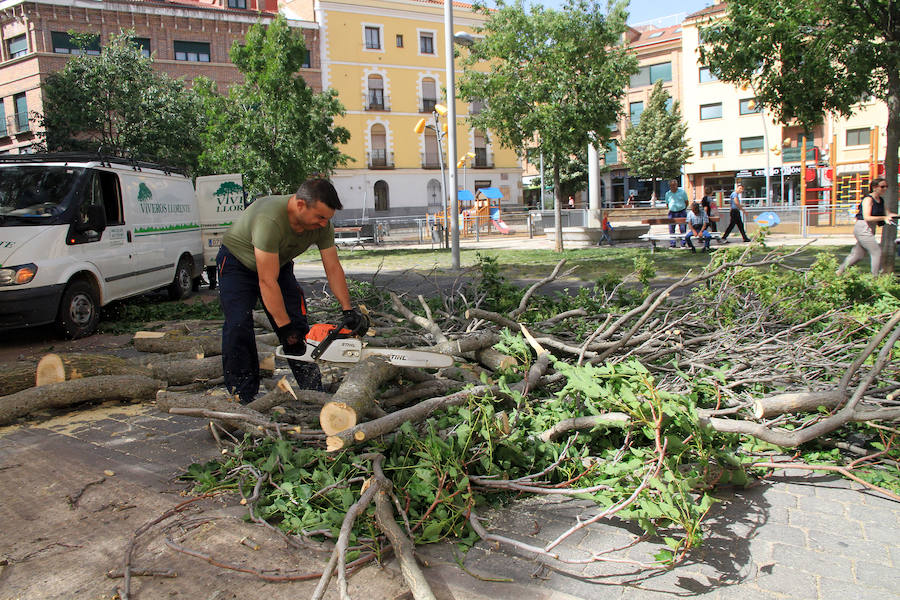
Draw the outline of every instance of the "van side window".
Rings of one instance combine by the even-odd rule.
[[[108,226],[124,224],[124,216],[123,211],[120,185],[118,177],[116,173],[103,171],[98,171],[93,174],[93,179],[91,189],[91,193],[93,197],[92,203],[102,205],[104,209],[106,220]]]

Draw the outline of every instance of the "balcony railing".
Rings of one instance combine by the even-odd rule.
[[[423,169],[439,169],[441,166],[439,155],[436,153],[430,153],[426,152],[421,154],[421,164]]]
[[[475,148],[475,156],[473,164],[473,168],[494,168],[494,163],[493,158],[488,151],[487,148]]]
[[[394,168],[394,163],[393,152],[390,153],[383,149],[375,149],[368,153],[367,154],[367,163],[370,169],[390,169]]]
[[[426,113],[430,113],[434,111],[434,108],[437,103],[437,99],[423,99],[423,103],[420,112]]]
[[[389,97],[382,93],[373,93],[373,90],[370,90],[369,93],[363,95],[363,103],[365,110],[376,111],[391,111]]]

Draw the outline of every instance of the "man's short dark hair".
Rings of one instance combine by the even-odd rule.
[[[670,185],[671,183],[675,183],[677,187],[680,183],[678,179],[670,179],[669,181]]]
[[[295,195],[300,198],[311,204],[320,201],[333,210],[341,210],[343,206],[333,185],[327,180],[313,178],[304,182],[297,191]]]

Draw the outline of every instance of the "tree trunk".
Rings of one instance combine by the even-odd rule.
[[[115,356],[96,354],[61,354],[51,353],[42,357],[36,368],[34,385],[39,386],[92,376],[105,375],[138,375],[146,377],[152,376],[150,370],[127,360]]]
[[[133,338],[133,344],[136,349],[143,352],[164,353],[191,351],[200,351],[206,356],[221,355],[221,337],[214,335],[191,336],[178,332],[160,332],[138,331]]]
[[[892,69],[887,69],[888,88],[889,92],[886,101],[888,109],[888,116],[886,130],[885,159],[885,175],[888,185],[888,189],[885,198],[885,208],[887,212],[898,213],[898,149],[900,149],[900,74]],[[885,273],[893,273],[895,265],[896,253],[897,225],[886,224],[883,228],[881,244],[882,252],[882,267]]]
[[[334,395],[334,399],[323,407],[320,413],[320,422],[322,430],[329,436],[354,427],[364,417],[372,413],[376,408],[374,400],[377,391],[381,384],[397,376],[401,368],[391,364],[381,357],[374,356],[354,365],[347,373],[342,383]]]
[[[89,401],[120,400],[147,400],[153,398],[158,390],[165,387],[165,382],[138,375],[101,375],[29,388],[10,395],[0,397],[0,425],[6,424],[17,418],[45,408],[63,407]]]
[[[0,364],[0,393],[7,394],[12,394],[19,391],[30,388],[35,386],[36,378],[36,371],[37,363],[33,361],[17,361],[19,362],[6,363]]]

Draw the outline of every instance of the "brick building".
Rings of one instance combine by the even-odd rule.
[[[51,73],[61,69],[69,57],[82,51],[70,39],[70,32],[97,34],[97,43],[86,50],[95,54],[112,34],[131,29],[145,53],[154,55],[156,69],[189,82],[201,74],[219,83],[222,92],[242,78],[229,58],[229,50],[233,42],[244,38],[250,26],[258,22],[270,22],[278,13],[278,0],[186,0],[176,1],[154,0],[119,0],[98,2],[90,0],[8,0],[0,3],[0,153],[27,153],[35,140],[35,115],[42,112],[41,82]],[[310,53],[307,67],[301,71],[308,84],[317,91],[321,90],[318,27],[314,21],[288,20],[291,26],[301,29]]]

